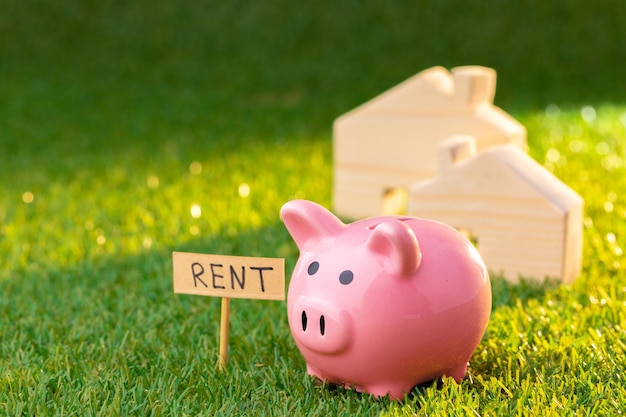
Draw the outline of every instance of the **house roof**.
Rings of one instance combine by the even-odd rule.
[[[494,146],[475,155],[474,138],[465,137],[455,137],[442,143],[439,150],[438,173],[436,177],[419,183],[412,187],[411,194],[436,194],[445,182],[446,193],[466,194],[475,196],[478,188],[481,195],[510,198],[535,198],[539,195],[561,212],[565,212],[574,206],[582,205],[583,200],[577,193],[546,169],[517,147],[512,145]]]
[[[518,148],[510,145],[504,145],[495,147],[480,155],[474,163],[479,164],[487,160],[497,161],[512,173],[524,180],[527,185],[533,189],[536,193],[540,194],[554,205],[565,211],[571,207],[582,204],[582,198],[573,190],[548,170]]]
[[[370,147],[383,146],[388,147],[409,146],[413,152],[423,156],[418,159],[434,168],[430,162],[440,141],[452,135],[465,134],[472,135],[476,138],[479,150],[501,143],[514,143],[521,147],[526,145],[526,129],[517,120],[493,104],[496,80],[496,74],[493,69],[479,66],[454,67],[449,73],[445,68],[435,67],[425,70],[337,118],[334,123],[334,142],[355,143],[360,152],[339,155],[340,159],[363,161],[368,159],[361,148],[365,146]],[[370,160],[380,164],[380,151]],[[425,144],[429,148],[426,152],[421,146]]]
[[[366,112],[403,114],[402,113],[422,115],[449,111],[465,112],[474,110],[478,106],[492,104],[495,95],[496,73],[493,69],[479,66],[465,66],[453,68],[449,73],[445,68],[437,66],[425,70],[377,96],[348,113]]]

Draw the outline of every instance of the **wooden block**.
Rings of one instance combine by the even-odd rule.
[[[419,183],[410,188],[408,215],[441,221],[455,227],[470,231],[487,266],[491,271],[504,274],[508,279],[515,281],[521,276],[532,278],[556,277],[564,283],[571,283],[580,272],[582,255],[582,229],[583,201],[581,197],[517,147],[509,145],[498,146],[475,154],[472,137],[462,136],[449,139],[440,145],[438,158],[440,169],[437,177]]]
[[[334,197],[334,211],[341,216],[355,218],[380,214],[384,195],[387,191],[402,188],[407,189],[410,184],[436,176],[437,168],[437,147],[440,141],[453,135],[466,134],[475,137],[478,151],[500,144],[510,143],[525,149],[526,132],[523,126],[503,111],[492,104],[495,91],[495,71],[486,67],[469,66],[455,68],[450,73],[441,67],[435,67],[424,71],[340,117],[334,122],[333,135],[335,180]],[[368,195],[365,201],[359,199],[359,195]]]

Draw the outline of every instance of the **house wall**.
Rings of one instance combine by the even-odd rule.
[[[497,200],[479,197],[468,199],[461,196],[457,197],[411,193],[408,215],[440,221],[457,228],[468,230],[476,240],[477,247],[490,272],[503,275],[508,279],[515,282],[521,276],[529,278],[543,278],[547,276],[562,278],[565,274],[563,261],[565,256],[564,238],[567,225],[563,214],[553,208],[546,205],[545,201],[526,201],[505,198]]]

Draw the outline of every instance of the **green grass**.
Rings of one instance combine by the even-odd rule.
[[[626,403],[626,265],[623,252],[626,233],[626,86],[623,75],[626,59],[626,11],[621,2],[530,1],[520,5],[498,0],[479,2],[298,2],[205,4],[200,2],[36,1],[0,0],[0,413],[6,415],[444,415],[616,415]],[[444,380],[416,388],[403,404],[312,383],[290,335],[283,302],[232,300],[230,363],[225,373],[217,372],[219,299],[172,294],[171,251],[284,257],[290,273],[298,252],[277,216],[282,203],[301,196],[330,206],[332,173],[331,126],[335,117],[426,67],[480,64],[496,68],[499,79],[496,102],[528,127],[529,153],[585,198],[584,261],[582,276],[571,286],[526,282],[514,286],[494,277],[494,308],[488,331],[471,362],[468,378],[459,384]],[[580,117],[583,106],[593,106],[597,116],[592,122]],[[191,217],[190,207],[196,203],[203,209],[200,218]],[[250,186],[247,198],[238,193],[241,183]]]

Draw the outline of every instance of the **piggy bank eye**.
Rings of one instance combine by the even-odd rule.
[[[345,270],[339,275],[339,280],[341,284],[346,285],[350,284],[353,280],[354,276],[353,272],[349,270]]]
[[[308,267],[307,272],[309,275],[313,275],[317,273],[319,268],[319,262],[315,261],[313,261]]]

